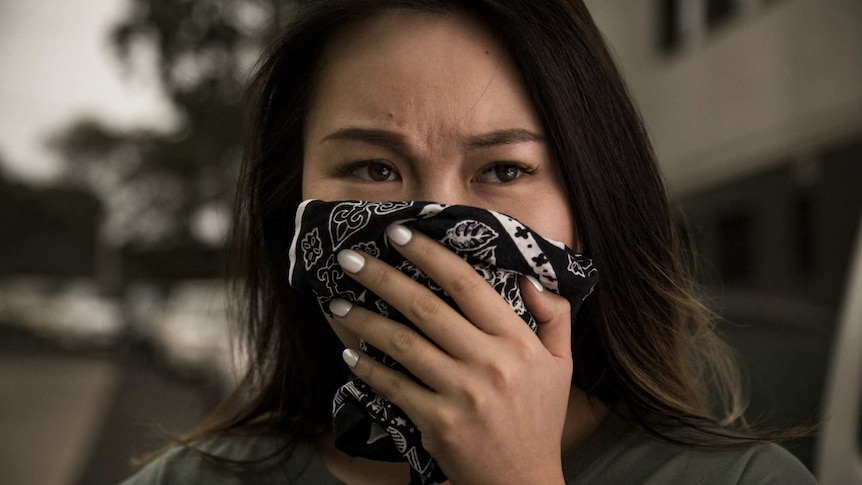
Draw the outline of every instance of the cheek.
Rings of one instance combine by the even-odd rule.
[[[342,200],[350,197],[345,197],[344,190],[344,184],[340,182],[340,179],[334,175],[335,169],[331,166],[323,162],[323,155],[318,153],[305,153],[303,159],[302,170],[301,187],[303,200],[309,199],[330,200]]]
[[[322,177],[315,171],[313,167],[309,167],[308,163],[304,161],[303,166],[301,188],[303,201],[304,200],[312,198],[325,200],[325,185],[321,184]]]
[[[549,211],[543,215],[540,222],[534,228],[539,234],[546,238],[562,242],[567,246],[573,249],[578,250],[579,245],[571,214],[565,210],[559,211]]]
[[[563,197],[540,197],[535,199],[528,206],[524,206],[520,214],[511,214],[545,238],[559,241],[576,251],[580,250],[577,232],[574,222],[572,212],[569,207],[567,200]]]

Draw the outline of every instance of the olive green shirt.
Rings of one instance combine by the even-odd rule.
[[[730,484],[758,485],[773,484],[777,485],[816,484],[816,480],[798,459],[777,444],[761,445],[728,451],[703,451],[673,445],[653,439],[610,416],[583,444],[563,454],[563,470],[567,485],[632,484],[662,485],[671,484],[721,485]],[[184,485],[188,484],[227,485],[311,484],[320,485],[345,485],[327,470],[313,444],[299,444],[284,464],[268,468],[265,472],[243,473],[230,472],[212,465],[188,448],[175,448],[149,464],[121,485]],[[263,456],[278,443],[274,439],[262,437],[249,438],[226,438],[210,440],[201,445],[201,449],[219,456],[234,459],[252,459]]]

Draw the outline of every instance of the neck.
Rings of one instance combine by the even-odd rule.
[[[609,413],[609,407],[602,401],[597,398],[588,395],[580,389],[573,386],[570,393],[566,417],[564,425],[561,443],[561,449],[566,450],[574,448],[586,441],[598,428]]]
[[[386,485],[393,484],[402,485],[409,480],[410,469],[407,462],[387,462],[371,460],[358,457],[354,458],[347,455],[334,447],[332,434],[326,434],[318,440],[318,448],[322,462],[330,474],[345,484],[354,485]]]

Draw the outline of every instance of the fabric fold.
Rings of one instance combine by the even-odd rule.
[[[501,213],[473,207],[416,201],[377,202],[307,200],[300,204],[295,216],[295,231],[289,252],[289,282],[296,290],[316,297],[326,312],[331,299],[342,298],[415,329],[414,325],[388,303],[344,274],[336,260],[337,253],[343,249],[359,250],[386,262],[433,292],[453,308],[459,309],[451,297],[422,271],[391,246],[384,230],[391,224],[398,223],[439,241],[470,264],[497,292],[535,333],[537,326],[521,297],[518,275],[532,275],[547,289],[563,296],[570,301],[573,316],[598,282],[598,272],[588,257],[576,253],[562,243],[544,238],[513,218]],[[420,432],[404,412],[354,376],[339,389],[333,399],[332,415],[336,447],[349,455],[385,461],[408,461],[412,470],[412,483],[432,484],[445,482],[446,477],[433,458],[422,446]],[[365,342],[360,340],[360,349],[376,360],[419,381],[392,358]]]

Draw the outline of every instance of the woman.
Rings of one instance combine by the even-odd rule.
[[[692,295],[656,161],[641,123],[602,39],[580,0],[468,1],[311,1],[284,36],[266,53],[252,86],[255,104],[237,210],[236,242],[245,265],[243,333],[251,354],[249,374],[213,417],[178,447],[153,462],[127,483],[407,483],[408,465],[350,457],[333,447],[331,404],[335,391],[352,373],[404,410],[422,431],[422,443],[453,483],[813,483],[813,478],[789,453],[769,442],[792,434],[758,434],[743,427],[736,375],[703,310]],[[340,252],[337,260],[349,277],[405,313],[422,333],[406,331],[403,325],[345,302],[330,305],[327,312],[288,286],[286,252],[293,236],[292,216],[303,199],[392,201],[423,200],[488,209],[512,215],[538,233],[591,255],[603,278],[574,319],[564,297],[523,284],[524,304],[538,323],[538,334],[528,332],[509,306],[463,260],[419,232],[397,225],[386,229],[397,250],[446,290],[463,310],[460,314],[382,261],[358,251]],[[359,337],[386,351],[429,386],[425,387],[357,351]]]

